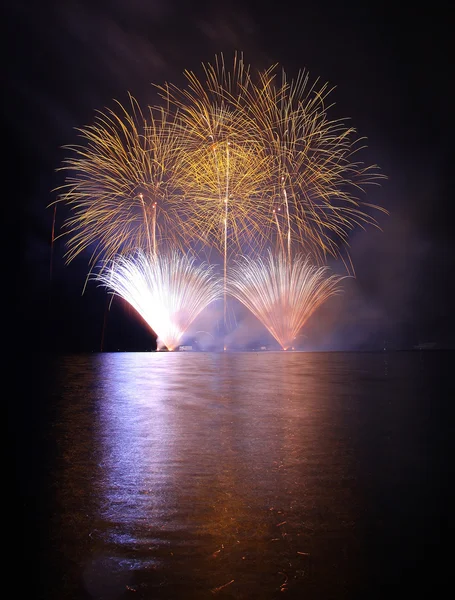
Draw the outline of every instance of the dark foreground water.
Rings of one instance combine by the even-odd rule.
[[[38,359],[25,356],[20,364],[21,376],[11,390],[18,495],[12,538],[17,541],[12,571],[3,575],[15,588],[13,597],[53,600],[182,599],[363,599],[408,596],[415,598],[441,597],[442,586],[451,575],[453,554],[449,533],[452,522],[451,469],[454,355],[445,351],[372,354],[250,353],[228,354],[180,353],[131,353],[79,355]]]

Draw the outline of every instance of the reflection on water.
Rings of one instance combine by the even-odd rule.
[[[46,392],[55,404],[50,430],[57,450],[50,459],[49,530],[43,561],[47,579],[43,598],[109,600],[123,598],[165,599],[242,598],[329,598],[380,597],[381,586],[401,579],[401,569],[416,564],[412,526],[428,495],[423,473],[431,459],[427,443],[431,434],[427,397],[434,375],[431,364],[427,370],[417,355],[278,353],[253,354],[165,353],[81,355],[58,359]],[[408,555],[401,567],[395,559],[403,549]]]

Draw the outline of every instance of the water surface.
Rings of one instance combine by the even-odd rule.
[[[25,529],[20,543],[34,598],[50,600],[179,599],[229,598],[266,600],[276,598],[336,599],[383,598],[394,592],[424,594],[425,585],[437,585],[436,565],[441,563],[442,541],[449,525],[447,453],[450,437],[449,353],[262,353],[229,354],[193,353],[110,353],[43,358],[23,372],[26,397],[16,416],[21,518]]]

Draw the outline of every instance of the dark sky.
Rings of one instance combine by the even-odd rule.
[[[106,293],[90,285],[82,296],[87,269],[86,257],[67,266],[63,264],[64,245],[54,244],[50,279],[52,211],[46,207],[56,197],[52,190],[63,181],[56,170],[66,155],[62,147],[77,140],[75,129],[92,122],[95,110],[113,106],[113,98],[123,101],[129,91],[143,103],[154,102],[153,83],[182,82],[182,69],[198,70],[201,62],[210,62],[215,54],[243,51],[246,62],[261,68],[279,62],[291,76],[302,68],[336,87],[334,116],[350,117],[359,134],[368,138],[367,162],[378,163],[389,179],[369,192],[368,199],[389,209],[390,216],[381,218],[382,231],[354,231],[350,245],[358,278],[349,282],[343,297],[331,300],[309,323],[307,331],[308,349],[381,349],[384,339],[391,348],[411,347],[422,341],[454,348],[454,322],[449,284],[454,266],[454,244],[451,238],[449,183],[449,145],[452,101],[451,90],[453,67],[449,57],[450,23],[447,5],[433,1],[421,13],[415,4],[410,11],[397,4],[340,2],[334,3],[276,2],[268,6],[262,2],[177,2],[173,0],[74,0],[36,2],[20,0],[3,5],[4,75],[3,118],[6,129],[5,195],[8,266],[3,295],[5,320],[17,347],[72,351],[99,350],[103,333],[104,350],[150,348],[150,334],[132,312],[118,301],[106,314]],[[262,328],[250,326],[259,341]],[[57,210],[56,227],[61,226],[61,216]]]

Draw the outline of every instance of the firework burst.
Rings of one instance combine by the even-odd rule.
[[[118,257],[96,275],[95,279],[112,292],[126,300],[139,314],[158,337],[158,347],[165,347],[171,351],[177,348],[182,336],[189,326],[202,310],[215,300],[221,297],[222,287],[220,279],[215,276],[213,267],[204,263],[197,265],[194,259],[173,251],[166,255],[137,251],[134,255]]]
[[[215,65],[203,65],[204,77],[201,81],[193,72],[185,71],[188,87],[180,88],[171,84],[159,88],[167,106],[174,107],[178,114],[179,132],[185,148],[181,163],[180,182],[186,202],[190,204],[187,213],[187,222],[202,242],[218,249],[227,257],[230,248],[232,252],[256,251],[267,241],[270,216],[267,198],[264,191],[267,180],[268,158],[263,144],[258,141],[254,125],[238,103],[243,89],[249,85],[249,70],[240,59],[235,58],[232,70],[228,72],[222,58],[215,60]]]
[[[186,70],[187,86],[182,88],[169,84],[157,87],[164,100],[163,107],[149,107],[147,117],[132,97],[130,112],[119,104],[119,111],[100,112],[94,125],[79,130],[86,145],[71,147],[72,155],[61,168],[68,176],[57,201],[67,204],[72,212],[65,224],[68,262],[89,247],[93,253],[90,263],[138,248],[155,252],[159,244],[179,247],[183,252],[189,247],[217,248],[224,256],[225,263],[235,253],[256,255],[275,238],[278,247],[291,254],[291,246],[312,254],[322,263],[328,255],[338,257],[347,245],[349,233],[355,226],[378,225],[369,211],[373,206],[360,200],[366,185],[377,182],[383,177],[375,165],[368,166],[356,159],[363,142],[345,121],[328,119],[330,89],[327,84],[311,83],[307,72],[300,72],[295,80],[289,81],[283,71],[280,78],[275,65],[252,76],[241,56],[236,56],[229,70],[222,56],[214,58],[216,63],[203,65],[204,76],[200,78]]]
[[[318,261],[325,262],[327,256],[340,257],[340,249],[345,247],[350,231],[357,226],[378,225],[369,209],[384,210],[360,200],[367,185],[378,183],[383,177],[376,165],[366,165],[357,158],[365,142],[343,119],[331,120],[327,116],[331,109],[330,96],[333,90],[325,83],[310,80],[308,72],[300,71],[295,80],[289,81],[284,71],[279,75],[276,65],[258,74],[258,83],[250,81],[239,97],[248,119],[255,125],[257,138],[265,148],[270,159],[267,171],[269,178],[266,190],[273,206],[272,210],[276,228],[276,238],[280,248],[291,255],[291,245],[294,241],[299,248],[312,253]]]
[[[149,114],[145,117],[136,100],[131,97],[131,112],[118,103],[119,112],[109,111],[98,114],[95,124],[79,130],[86,144],[68,147],[72,154],[61,167],[67,174],[65,185],[58,189],[59,195],[57,202],[68,204],[72,212],[64,226],[68,249],[66,255],[68,263],[80,253],[88,249],[92,252],[90,265],[94,266],[101,259],[108,260],[120,253],[129,253],[138,247],[155,254],[159,243],[179,247],[186,246],[181,236],[188,228],[178,226],[185,217],[176,202],[169,203],[169,197],[178,194],[178,158],[180,150],[179,141],[175,134],[175,124],[171,115],[162,109],[149,108]]]
[[[289,260],[288,255],[282,251],[276,255],[269,251],[267,259],[243,257],[230,269],[228,284],[229,293],[247,307],[271,333],[284,350],[291,348],[296,337],[314,311],[331,296],[341,292],[340,283],[343,277],[328,274],[328,267],[314,266],[309,257],[301,254]]]

